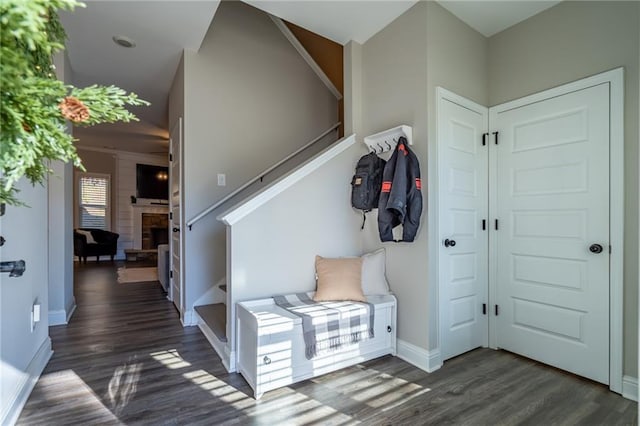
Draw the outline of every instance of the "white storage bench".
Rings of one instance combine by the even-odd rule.
[[[302,329],[301,318],[277,306],[271,298],[238,303],[237,310],[237,369],[253,389],[255,398],[259,399],[264,392],[314,377],[388,354],[396,355],[396,299],[394,295],[367,296],[368,301],[375,306],[374,329],[374,338],[350,345],[344,345],[339,350],[307,360],[305,356],[305,346]]]

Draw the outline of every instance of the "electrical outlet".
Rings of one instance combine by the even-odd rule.
[[[219,186],[226,186],[226,175],[224,174],[217,174],[218,187]]]

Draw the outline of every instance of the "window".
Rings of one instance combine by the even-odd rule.
[[[79,207],[78,222],[78,227],[83,228],[94,228],[110,230],[110,175],[105,174],[87,173],[79,173],[77,190]]]

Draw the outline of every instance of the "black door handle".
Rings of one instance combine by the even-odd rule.
[[[172,231],[175,232],[180,232],[180,228],[176,227],[173,227]]]
[[[589,250],[591,253],[598,254],[603,252],[603,246],[599,244],[592,244],[589,248]]]
[[[454,240],[445,239],[444,242],[444,246],[448,248],[449,247],[455,247],[456,243],[456,241]]]
[[[0,273],[8,272],[10,277],[20,277],[25,272],[26,268],[26,262],[23,260],[18,260],[16,261],[10,261],[0,262]]]

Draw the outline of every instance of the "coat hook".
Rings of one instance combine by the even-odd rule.
[[[387,145],[388,149],[389,150],[393,149],[392,148],[390,144],[385,140],[385,144]]]
[[[376,143],[377,145],[380,149],[380,153],[383,153],[384,152],[384,148],[378,143]]]

